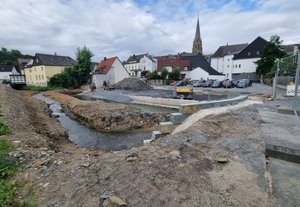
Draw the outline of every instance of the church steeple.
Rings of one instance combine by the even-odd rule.
[[[202,42],[200,33],[199,18],[198,16],[197,23],[195,37],[193,42],[193,46],[192,53],[198,54],[199,53],[203,54],[201,53],[203,53],[202,46]]]

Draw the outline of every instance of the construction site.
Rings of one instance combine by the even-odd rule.
[[[22,187],[18,198],[20,201],[32,199],[33,192],[38,206],[201,206],[299,206],[300,183],[299,152],[300,142],[298,138],[300,133],[299,118],[294,113],[296,97],[287,97],[284,90],[278,89],[276,98],[272,98],[272,87],[255,83],[252,87],[236,90],[195,88],[192,92],[193,99],[174,98],[174,93],[192,93],[183,89],[176,91],[173,86],[149,86],[144,81],[131,79],[116,86],[114,90],[97,89],[91,92],[87,87],[75,92],[67,90],[36,93],[25,91],[17,91],[2,84],[0,88],[2,112],[8,126],[12,129],[13,133],[2,137],[13,141],[15,148],[11,155],[23,164],[22,170],[18,172],[16,181]]]

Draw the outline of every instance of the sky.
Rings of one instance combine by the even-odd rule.
[[[122,60],[126,60],[130,55],[146,53],[156,56],[160,55],[175,54],[179,52],[191,52],[197,19],[199,15],[200,29],[204,54],[213,54],[221,45],[231,44],[250,43],[259,35],[268,41],[272,35],[279,35],[285,44],[291,44],[300,43],[300,0],[162,0],[0,0],[0,46],[9,49],[17,49],[24,53],[32,55],[39,53],[65,55],[75,58],[76,49],[85,46],[89,48],[94,55],[92,60],[97,62],[106,57],[118,56]]]

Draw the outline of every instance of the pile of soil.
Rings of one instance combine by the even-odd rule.
[[[114,85],[115,89],[128,90],[140,90],[138,91],[152,90],[152,86],[151,88],[148,84],[141,80],[137,78],[129,77],[131,78],[126,78],[120,81]]]
[[[167,113],[150,113],[135,111],[123,104],[108,103],[101,101],[88,101],[80,100],[71,96],[57,92],[46,92],[44,95],[48,96],[53,99],[60,102],[66,113],[67,113],[75,118],[85,125],[92,127],[99,131],[108,132],[117,132],[130,131],[136,129],[144,131],[151,131],[159,122],[168,121],[171,115]]]

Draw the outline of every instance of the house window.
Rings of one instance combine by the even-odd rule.
[[[241,68],[241,64],[239,64],[239,68]]]
[[[36,75],[36,80],[38,80],[38,75]]]
[[[256,55],[260,55],[260,51],[258,51],[257,50]]]
[[[42,80],[44,80],[44,76],[42,74]]]
[[[41,80],[41,76],[39,75],[38,74],[39,80]]]
[[[230,60],[231,59],[228,59],[228,63]]]
[[[227,68],[229,68],[229,65],[227,65]]]
[[[34,67],[34,68],[36,72],[36,67]]]
[[[31,69],[29,69],[29,72],[31,72]]]
[[[41,70],[43,70],[43,66],[42,65]]]
[[[251,54],[251,52],[248,52],[248,56],[252,55]]]

